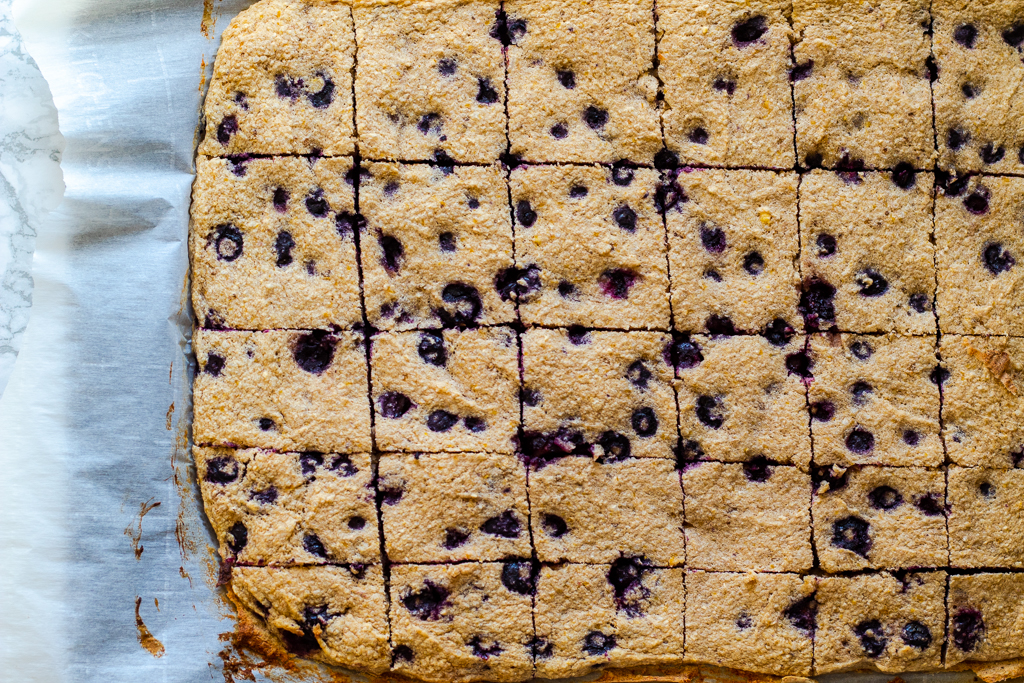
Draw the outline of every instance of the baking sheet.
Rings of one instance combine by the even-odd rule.
[[[4,471],[0,518],[5,539],[0,585],[0,672],[16,672],[17,681],[170,682],[268,680],[226,642],[235,622],[214,585],[217,567],[209,530],[203,521],[188,452],[189,398],[187,276],[188,209],[200,104],[221,31],[248,0],[20,0],[14,4],[17,24],[51,88],[67,144],[62,163],[67,188],[63,204],[41,224],[34,262],[35,298],[22,352],[0,403],[0,464]],[[305,667],[289,672],[270,672],[271,680],[328,679]],[[904,675],[906,681],[969,681],[970,674]],[[891,680],[885,675],[825,676],[824,680],[869,682]]]

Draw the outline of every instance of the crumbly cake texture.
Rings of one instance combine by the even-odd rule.
[[[652,666],[669,676],[704,663],[784,678],[863,670],[893,674],[971,666],[989,683],[1020,673],[1024,655],[1024,139],[1020,126],[1024,15],[1008,0],[711,0],[590,0],[260,0],[226,29],[204,108],[189,235],[194,333],[193,458],[228,597],[276,661],[284,652],[366,674],[392,673],[433,683],[549,679]]]

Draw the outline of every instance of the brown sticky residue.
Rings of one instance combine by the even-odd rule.
[[[171,430],[172,426],[172,422],[175,405],[173,401],[170,405],[166,414],[166,422],[165,426],[166,430]]]
[[[190,574],[185,570],[183,566],[179,566],[179,575],[184,579],[188,580],[189,584],[191,589],[192,585],[192,580]]]
[[[213,16],[213,10],[214,0],[204,0],[203,7],[203,12],[201,24],[201,33],[207,38],[211,38],[215,20]]]
[[[155,597],[154,600],[154,604],[155,608],[159,613],[160,609],[159,602],[158,598]]]
[[[144,547],[142,543],[142,521],[144,516],[153,509],[161,505],[159,501],[152,503],[150,498],[150,500],[140,504],[140,511],[135,521],[124,529],[124,535],[129,537],[135,556],[136,560],[140,560],[143,553]]]
[[[144,623],[140,615],[141,597],[137,596],[135,600],[135,619],[138,632],[138,638],[140,645],[152,655],[158,658],[164,655],[165,649],[162,643],[154,637]]]
[[[965,338],[964,342],[969,354],[981,361],[995,379],[1000,382],[1003,387],[1014,396],[1019,395],[1015,380],[1014,366],[1010,357],[1005,351],[996,352],[980,350],[972,345]]]

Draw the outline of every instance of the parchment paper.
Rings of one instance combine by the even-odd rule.
[[[17,0],[16,21],[52,92],[67,145],[62,164],[67,187],[63,204],[41,224],[34,263],[35,297],[23,348],[0,406],[0,464],[3,473],[0,518],[4,542],[0,579],[0,679],[29,683],[266,680],[229,650],[221,635],[234,629],[229,610],[215,588],[216,561],[202,517],[188,452],[189,394],[186,236],[194,150],[202,95],[222,29],[248,0],[159,0]],[[968,680],[969,674],[903,676],[907,680]],[[832,680],[885,681],[891,676],[825,676]],[[309,670],[272,675],[274,680],[310,679]]]

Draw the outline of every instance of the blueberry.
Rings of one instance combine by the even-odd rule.
[[[660,183],[657,187],[655,193],[655,204],[659,211],[667,212],[675,207],[679,204],[686,203],[689,199],[684,189],[678,183],[673,180]]]
[[[522,595],[534,595],[536,590],[536,582],[539,570],[539,566],[527,559],[513,559],[504,562],[501,577],[502,584],[510,591]]]
[[[805,167],[810,168],[818,168],[822,166],[823,160],[822,154],[816,151],[812,151],[805,154],[804,163]]]
[[[818,605],[815,594],[811,594],[793,603],[786,608],[783,613],[784,617],[798,630],[802,632],[808,637],[813,637],[817,627],[817,618]]]
[[[1003,40],[1012,47],[1019,48],[1024,42],[1024,21],[1013,25],[1005,30],[1001,33]]]
[[[270,505],[277,501],[278,496],[278,492],[275,486],[269,486],[268,488],[258,491],[253,492],[251,495],[251,499],[262,505]]]
[[[556,74],[559,82],[565,89],[574,89],[576,86],[576,81],[574,72],[570,70],[558,70]]]
[[[916,184],[916,171],[909,162],[899,162],[894,169],[892,176],[892,182],[902,189],[909,190]]]
[[[399,503],[404,494],[403,488],[399,485],[381,485],[378,490],[378,494],[381,504],[391,505],[395,505]]]
[[[881,296],[887,292],[889,287],[889,283],[885,277],[873,269],[869,268],[862,271],[856,276],[856,281],[860,290],[859,292],[861,296],[872,298]]]
[[[239,128],[236,116],[232,114],[223,118],[217,128],[217,140],[223,145],[228,145],[232,136],[238,132]]]
[[[552,658],[554,650],[554,645],[542,637],[534,636],[526,645],[527,650],[534,660],[540,660]]]
[[[430,431],[438,433],[443,433],[452,429],[459,420],[458,416],[450,412],[438,409],[430,413],[426,421],[426,425]]]
[[[360,470],[352,463],[349,455],[343,454],[336,454],[333,458],[328,468],[339,473],[341,476],[348,477],[352,476]]]
[[[301,454],[299,459],[301,472],[305,476],[312,475],[318,467],[322,466],[324,462],[323,455],[315,452],[305,452]]]
[[[383,192],[385,196],[390,198],[395,196],[398,192],[400,188],[400,184],[394,180],[390,180],[384,185]]]
[[[471,196],[467,198],[467,206],[471,209],[475,209],[479,208],[480,204],[479,199],[475,197]]]
[[[870,526],[868,522],[859,517],[850,516],[834,521],[832,527],[832,537],[831,541],[834,546],[851,551],[865,558],[872,545],[872,540],[869,532]]]
[[[208,459],[206,462],[206,473],[203,479],[210,483],[221,485],[232,483],[240,477],[242,470],[239,463],[233,458],[229,456],[221,456]]]
[[[880,657],[884,652],[888,644],[888,639],[879,620],[868,620],[858,624],[853,628],[854,632],[859,638],[862,648],[867,656],[874,658]]]
[[[847,436],[845,440],[845,444],[848,449],[854,453],[863,454],[870,453],[874,447],[874,438],[872,433],[863,429],[858,427],[851,431]]]
[[[654,160],[655,168],[659,170],[669,170],[676,169],[679,165],[679,160],[677,154],[667,149],[664,148],[657,152]]]
[[[411,400],[403,394],[393,391],[389,391],[380,395],[378,402],[381,416],[388,419],[396,419],[400,418],[407,413],[412,406]]]
[[[398,272],[404,259],[404,248],[400,240],[393,236],[389,235],[380,235],[378,239],[382,255],[381,262],[387,272],[393,275]]]
[[[283,267],[290,265],[293,261],[292,250],[296,245],[295,241],[290,232],[286,231],[280,231],[277,236],[275,241],[276,261],[276,266]]]
[[[808,353],[805,350],[787,355],[785,359],[785,366],[787,370],[787,374],[792,374],[797,376],[804,380],[809,380],[814,378],[812,373],[813,363]]]
[[[930,382],[940,387],[950,376],[950,372],[946,369],[940,366],[936,366],[929,375]]]
[[[487,105],[496,103],[499,99],[499,95],[497,91],[493,86],[489,78],[478,78],[478,92],[476,96],[476,102]]]
[[[652,436],[657,432],[659,423],[658,419],[653,409],[649,407],[643,407],[634,411],[632,415],[631,422],[633,429],[638,436],[646,438]]]
[[[229,549],[236,555],[242,551],[247,544],[248,540],[248,530],[243,522],[238,521],[229,528],[226,533],[226,542]]]
[[[853,384],[850,389],[853,403],[858,406],[866,404],[873,392],[873,387],[868,383],[864,381],[858,381]]]
[[[438,62],[437,69],[442,76],[452,76],[456,73],[457,67],[456,59],[451,58],[443,58]]]
[[[835,254],[837,250],[837,241],[835,237],[829,234],[821,234],[816,238],[817,254],[818,258],[827,258]]]
[[[768,30],[767,19],[763,16],[757,15],[734,25],[731,32],[734,44],[739,48],[743,48],[759,40]]]
[[[291,78],[283,75],[277,75],[275,78],[275,91],[278,97],[285,99],[289,99],[293,101],[297,100],[301,93],[303,85],[303,80]]]
[[[496,20],[489,32],[490,37],[498,40],[505,46],[516,44],[518,40],[524,36],[527,30],[526,20],[509,17],[503,9],[496,10]]]
[[[942,189],[945,196],[959,196],[964,193],[970,180],[970,176],[966,175],[959,177],[949,175],[939,171],[936,173],[937,183]]]
[[[324,559],[328,558],[328,552],[320,538],[316,534],[308,533],[303,537],[303,548],[309,553],[313,555]]]
[[[939,494],[931,493],[920,496],[915,502],[915,506],[926,516],[942,516],[944,512],[944,507],[940,499]]]
[[[544,433],[528,431],[523,434],[521,441],[523,453],[528,463],[540,468],[545,464],[554,460],[571,454],[576,455],[591,455],[591,448],[581,432],[562,427],[553,433]]]
[[[707,145],[709,138],[709,133],[702,127],[698,126],[691,130],[688,135],[688,139],[694,144]]]
[[[584,186],[580,185],[575,185],[570,188],[569,193],[570,198],[576,199],[585,198],[588,194],[588,188]]]
[[[558,285],[557,290],[560,296],[567,299],[571,299],[578,296],[578,290],[572,283],[566,280],[562,280]]]
[[[966,99],[972,99],[978,95],[979,91],[972,84],[968,83],[964,83],[961,87],[961,91]]]
[[[882,485],[874,489],[868,493],[868,498],[869,502],[874,509],[891,510],[898,508],[903,502],[903,497],[898,491],[886,485]]]
[[[696,341],[692,341],[689,336],[684,334],[677,337],[665,348],[664,355],[667,364],[678,369],[688,369],[693,368],[700,364],[704,359],[699,345]]]
[[[613,594],[617,609],[624,612],[631,617],[639,617],[642,613],[642,600],[649,596],[649,592],[642,584],[644,575],[651,571],[650,564],[644,558],[620,557],[613,562],[607,574],[607,578],[613,589]]]
[[[358,516],[354,516],[348,520],[348,527],[353,530],[360,530],[365,527],[366,521],[363,517]]]
[[[519,200],[516,204],[515,215],[517,222],[525,228],[529,228],[533,226],[537,219],[537,214],[532,208],[529,200]]]
[[[211,237],[218,259],[229,262],[236,260],[243,254],[243,236],[240,230],[231,223],[227,223],[216,226],[213,230]]]
[[[743,262],[744,269],[752,276],[758,276],[763,272],[765,265],[764,260],[760,253],[754,251],[745,255]]]
[[[991,499],[995,497],[995,487],[988,482],[983,482],[979,487],[979,491],[983,497]]]
[[[613,218],[618,227],[630,233],[635,232],[637,221],[637,215],[635,211],[627,205],[621,205],[613,211]]]
[[[330,210],[329,203],[325,197],[322,189],[317,188],[308,195],[305,200],[305,205],[309,213],[315,217],[321,218],[327,216]]]
[[[1001,243],[993,242],[985,245],[982,252],[982,260],[985,267],[992,275],[999,275],[1000,273],[1008,271],[1015,266],[1016,260],[1009,250],[1005,249]]]
[[[742,467],[745,476],[749,481],[759,483],[767,481],[772,476],[772,463],[763,455],[757,455],[749,461],[745,462]]]
[[[272,202],[275,210],[282,213],[286,212],[288,202],[290,195],[286,188],[278,187],[274,190]]]
[[[480,635],[474,635],[467,643],[472,653],[477,657],[481,659],[486,660],[493,656],[499,656],[503,651],[501,645],[496,641],[486,645]]]
[[[737,85],[735,80],[726,78],[719,77],[713,82],[712,87],[716,90],[727,93],[730,96],[734,94]]]
[[[653,375],[642,359],[638,359],[631,364],[627,369],[626,374],[627,379],[636,387],[641,390],[646,390]]]
[[[588,126],[594,130],[598,130],[604,127],[608,120],[608,112],[593,105],[589,105],[583,112],[583,119]]]
[[[742,613],[735,622],[737,629],[742,630],[746,630],[752,627],[753,623],[749,615]]]
[[[574,325],[567,328],[567,337],[571,344],[579,346],[590,343],[589,331],[581,325]]]
[[[464,418],[464,425],[467,430],[473,433],[479,433],[485,431],[487,428],[487,422],[482,418],[474,416],[468,416]]]
[[[442,127],[442,120],[439,114],[433,113],[423,114],[417,124],[417,128],[423,135],[427,135],[432,132],[439,135]]]
[[[540,290],[542,283],[540,277],[540,268],[534,263],[525,268],[519,268],[513,267],[502,269],[496,274],[494,282],[495,288],[502,300],[507,301],[514,297],[520,302],[525,302],[534,293]],[[576,289],[570,284],[570,294]],[[559,292],[562,293],[562,288],[559,284]]]
[[[725,232],[721,228],[711,227],[705,224],[700,227],[700,236],[703,247],[710,253],[721,253],[727,248]]]
[[[438,235],[438,242],[440,251],[448,253],[456,251],[457,247],[456,238],[454,234],[450,232],[444,232]]]
[[[796,64],[791,68],[789,76],[791,82],[796,82],[801,81],[809,77],[813,73],[814,62],[812,59],[805,62]]]
[[[202,371],[215,377],[220,375],[225,365],[226,361],[225,357],[215,352],[209,352],[207,356],[207,361]]]
[[[932,641],[932,635],[929,628],[925,624],[915,620],[907,623],[901,631],[901,639],[908,645],[917,649],[924,650],[928,648]]]
[[[971,24],[966,24],[956,27],[953,33],[953,37],[955,41],[964,47],[971,49],[974,47],[978,32],[975,26]]]
[[[462,546],[469,540],[470,534],[463,530],[455,528],[449,528],[445,530],[442,544],[445,549],[454,549]]]
[[[829,401],[819,401],[810,404],[810,414],[812,419],[823,422],[827,422],[833,419],[835,412],[835,407],[833,403]]]
[[[293,356],[297,365],[304,371],[318,375],[323,373],[330,365],[333,359],[336,341],[335,337],[322,330],[316,330],[298,336],[293,345]]]
[[[544,513],[541,518],[541,524],[546,534],[555,538],[559,538],[568,533],[568,528],[567,524],[563,518],[557,515]]]
[[[701,461],[704,457],[705,453],[700,443],[691,439],[683,439],[679,441],[675,450],[677,469],[683,470],[693,463]]]
[[[602,293],[607,296],[616,299],[624,299],[628,298],[630,288],[636,283],[640,276],[634,271],[627,269],[612,269],[604,271],[599,277],[598,280]]]
[[[986,629],[982,615],[979,610],[971,608],[960,608],[952,618],[952,636],[957,648],[964,652],[970,652],[974,650]]]
[[[917,445],[920,441],[921,435],[916,430],[908,429],[903,432],[902,436],[903,442],[912,447]]]
[[[915,293],[910,296],[909,303],[911,309],[920,314],[927,313],[930,309],[930,301],[928,296],[922,293]]]
[[[933,83],[938,80],[939,74],[939,68],[933,56],[929,54],[925,59],[925,68],[930,82]]]
[[[631,453],[631,444],[628,438],[621,434],[610,430],[604,432],[599,438],[597,444],[602,447],[604,454],[599,461],[603,463],[610,463],[620,461],[629,458]]]
[[[400,644],[393,649],[392,656],[393,663],[404,662],[413,662],[415,658],[415,653],[408,645]]]
[[[333,100],[335,85],[329,77],[321,73],[317,74],[324,83],[319,90],[313,93],[308,93],[307,98],[312,106],[319,109],[327,109]]]
[[[826,322],[834,323],[835,315],[834,298],[837,290],[831,284],[823,280],[815,278],[806,282],[798,305],[798,310],[805,319],[805,323],[809,330],[815,331],[821,328],[821,323]]]
[[[569,133],[567,125],[565,123],[559,122],[552,126],[550,130],[551,136],[557,139],[565,139]]]
[[[436,621],[440,618],[442,609],[450,604],[447,601],[450,591],[428,579],[420,590],[414,592],[407,589],[400,601],[408,611],[419,619]]]
[[[709,334],[716,336],[730,336],[738,334],[731,319],[726,316],[710,315],[704,324]]]
[[[858,359],[862,361],[865,361],[870,358],[873,353],[873,349],[869,343],[865,341],[858,340],[851,344],[850,349],[853,355]]]
[[[771,345],[781,348],[787,346],[796,334],[795,329],[785,320],[781,318],[776,318],[766,327],[762,334],[768,341]]]
[[[442,301],[450,305],[450,308],[446,307],[439,308],[436,312],[446,327],[462,327],[475,323],[482,313],[482,304],[480,296],[475,287],[461,282],[454,282],[445,286],[441,293]]]
[[[696,405],[696,414],[700,422],[707,427],[718,430],[722,426],[725,420],[724,409],[722,402],[719,398],[705,395],[697,396]]]
[[[521,532],[521,525],[513,510],[507,510],[499,515],[489,518],[482,524],[480,528],[484,533],[495,536],[511,539],[519,537]]]
[[[614,164],[611,171],[611,175],[613,183],[618,186],[628,186],[632,183],[635,173],[634,168],[626,163],[621,161]]]
[[[812,466],[811,478],[814,490],[817,491],[823,483],[828,483],[830,492],[845,488],[849,474],[851,470],[847,469],[840,471],[832,466]]]
[[[970,142],[971,137],[969,132],[961,128],[950,128],[947,134],[947,144],[949,148],[955,151],[958,151]]]
[[[719,272],[714,269],[710,268],[704,271],[703,277],[712,281],[717,282],[722,282],[723,280]]]
[[[274,420],[266,417],[263,417],[258,420],[258,425],[261,431],[268,431],[272,430],[276,426]]]
[[[428,331],[421,334],[420,340],[417,348],[418,354],[425,363],[439,367],[445,367],[447,362],[447,353],[443,336],[439,331]]]
[[[979,155],[984,164],[994,164],[1002,160],[1005,154],[1005,149],[1002,145],[997,147],[991,142],[984,145],[979,151]]]
[[[344,238],[357,233],[361,234],[366,226],[366,220],[361,214],[344,211],[336,213],[335,222],[336,230],[340,236]]]
[[[616,646],[616,640],[614,635],[606,635],[598,631],[592,631],[586,635],[582,647],[583,651],[592,656],[599,656],[605,654]]]

